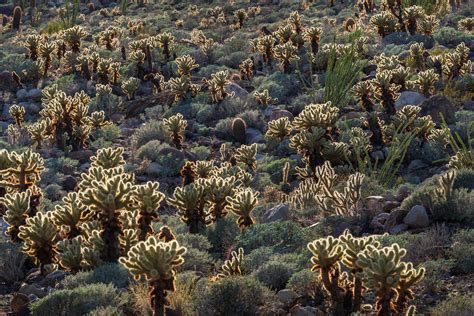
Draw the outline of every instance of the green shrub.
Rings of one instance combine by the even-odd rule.
[[[260,282],[274,291],[278,291],[285,288],[287,283],[291,276],[295,271],[294,266],[281,262],[273,261],[266,263],[262,266],[255,272],[255,276]]]
[[[297,223],[290,221],[279,221],[275,222],[262,224],[256,224],[249,227],[237,238],[236,248],[242,247],[246,253],[248,253],[255,249],[266,246],[273,248],[275,252],[283,253],[292,252],[305,247],[306,243],[310,241],[311,239],[307,232]]]
[[[324,298],[324,290],[317,273],[312,271],[309,269],[304,269],[293,274],[288,281],[287,288],[293,289],[295,292],[304,297],[308,297],[318,302],[322,302]]]
[[[201,295],[197,295],[194,302],[195,309],[199,315],[224,315],[229,316],[236,315],[257,315],[259,307],[264,304],[265,288],[256,280],[249,276],[235,276],[224,278],[216,282],[211,282],[204,285],[200,284],[202,288],[197,287],[197,291]]]
[[[244,273],[250,273],[255,271],[263,265],[270,260],[270,259],[274,254],[273,247],[261,247],[254,250],[249,253],[250,254],[245,254],[242,264],[242,269]]]
[[[130,277],[127,270],[122,266],[118,264],[114,263],[110,263],[98,267],[92,270],[88,271],[82,271],[77,273],[73,275],[68,276],[64,279],[58,284],[58,288],[67,289],[73,289],[82,286],[97,283],[102,283],[107,284],[111,283],[118,288],[125,288],[130,281]]]
[[[108,306],[106,307],[102,307],[95,309],[87,314],[87,316],[120,316],[125,315],[124,312],[117,307],[113,306]]]
[[[139,148],[147,143],[152,140],[159,140],[164,142],[168,139],[166,130],[162,121],[151,120],[138,128],[132,136],[132,142],[135,148]]]
[[[156,162],[161,159],[160,158],[161,155],[159,153],[162,149],[171,147],[166,143],[163,143],[158,140],[151,140],[142,146],[138,149],[137,154],[138,158],[143,159],[148,159],[152,161]]]
[[[100,307],[115,306],[121,306],[121,298],[116,289],[112,284],[90,284],[83,286],[77,287],[73,289],[65,289],[56,291],[45,297],[36,301],[30,305],[31,313],[36,316],[61,315],[76,316],[84,315]]]
[[[422,281],[422,285],[424,286],[424,291],[432,292],[435,293],[439,288],[440,283],[439,282],[442,278],[448,276],[451,269],[455,264],[454,260],[450,259],[449,260],[445,259],[441,259],[439,260],[430,260],[425,262],[421,264],[425,269],[425,275]]]
[[[474,294],[464,294],[462,295],[449,297],[449,298],[439,303],[434,307],[430,309],[430,315],[435,316],[444,316],[448,315],[465,316],[470,316],[474,314]]]
[[[459,31],[451,27],[441,27],[436,31],[434,35],[434,39],[440,44],[449,48],[453,48],[458,45],[462,42],[465,42],[469,47],[468,43],[474,43],[474,35]]]
[[[204,146],[196,146],[198,147],[193,147],[190,151],[197,156],[198,160],[207,160],[207,159],[211,153],[210,149],[208,147]]]
[[[239,230],[236,224],[234,219],[229,215],[224,218],[219,220],[215,223],[206,229],[204,233],[207,238],[212,245],[211,252],[224,253],[234,244],[235,239],[239,234]]]
[[[469,274],[474,272],[474,229],[470,229],[468,230],[461,230],[455,233],[452,237],[452,241],[453,243],[449,253],[456,261],[456,265],[455,267],[458,272],[465,274]]]

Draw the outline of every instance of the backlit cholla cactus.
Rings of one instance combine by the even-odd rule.
[[[21,128],[25,120],[24,118],[26,113],[26,111],[24,107],[15,104],[10,107],[9,112],[10,116],[13,117],[14,120],[16,125],[20,128]]]
[[[51,218],[56,226],[62,231],[67,239],[71,239],[80,235],[81,231],[80,224],[87,220],[90,215],[86,206],[82,202],[78,193],[72,192],[66,196],[62,199],[62,203],[55,206],[54,210],[51,214]]]
[[[425,14],[424,9],[420,6],[411,6],[404,9],[403,10],[403,15],[405,26],[408,31],[410,35],[414,35],[418,29],[418,20],[425,16]]]
[[[290,122],[288,117],[285,116],[268,122],[268,129],[265,135],[271,138],[275,138],[281,141],[285,138],[291,133],[292,129],[291,122]]]
[[[36,183],[40,182],[40,176],[44,169],[44,161],[40,154],[33,152],[30,148],[21,154],[14,152],[0,151],[0,155],[5,162],[5,168],[0,170],[0,187],[4,187],[7,192],[23,192],[31,188],[32,197],[39,198],[41,194],[35,194],[39,191],[36,187]]]
[[[66,239],[62,240],[57,243],[57,249],[58,253],[56,255],[57,261],[61,268],[74,273],[80,270],[84,265],[82,254],[82,246],[83,240],[81,236],[71,239]]]
[[[211,94],[212,99],[214,103],[219,103],[224,100],[228,96],[233,96],[235,93],[228,93],[225,89],[227,85],[231,83],[229,79],[229,73],[226,69],[226,71],[220,71],[211,75],[212,79],[206,81],[209,86],[209,90]]]
[[[421,71],[425,69],[425,61],[424,54],[425,52],[423,43],[414,43],[410,45],[410,60],[413,65],[413,67]]]
[[[432,120],[431,116],[418,116],[421,111],[421,107],[412,105],[407,105],[402,108],[398,110],[396,114],[392,117],[393,119],[391,124],[384,130],[386,138],[390,139],[398,133],[402,133],[401,137],[405,137],[402,132],[412,132],[415,136],[419,138],[423,141],[427,140],[431,132],[434,128],[435,124]]]
[[[206,196],[208,203],[208,217],[211,222],[215,222],[221,218],[225,217],[228,211],[227,207],[229,203],[226,197],[233,197],[235,193],[238,186],[237,183],[237,178],[234,176],[227,177],[225,178],[213,175],[204,181]]]
[[[472,71],[472,62],[469,58],[469,49],[464,42],[457,46],[455,50],[444,55],[442,61],[442,70],[444,81],[447,82],[457,77],[462,77],[468,74]]]
[[[250,189],[246,189],[239,192],[233,197],[227,197],[228,209],[237,216],[237,224],[242,230],[254,223],[254,220],[251,215],[258,203],[258,192],[255,192]]]
[[[21,45],[27,49],[27,53],[26,54],[28,58],[34,61],[37,60],[38,54],[38,49],[40,45],[40,43],[44,40],[43,36],[37,34],[33,34],[31,35],[27,35],[23,41],[22,40]]]
[[[435,15],[425,15],[418,23],[418,30],[424,35],[428,36],[432,36],[438,27],[439,25],[439,21],[436,17]]]
[[[234,12],[234,16],[236,19],[237,28],[240,29],[243,27],[243,24],[246,19],[248,19],[248,15],[245,9],[239,9]]]
[[[56,228],[49,214],[45,214],[39,211],[35,216],[26,219],[26,224],[20,227],[19,238],[24,242],[22,250],[24,252],[32,258],[40,267],[41,274],[44,274],[46,265],[55,263],[56,245],[56,234],[57,236]]]
[[[456,170],[452,169],[441,175],[438,181],[438,186],[435,190],[435,194],[437,198],[445,201],[449,201],[451,199],[453,190],[453,186],[456,175]]]
[[[257,144],[253,144],[251,145],[242,145],[236,150],[234,154],[234,158],[237,164],[241,164],[245,166],[249,170],[255,171],[256,169],[256,164]]]
[[[135,92],[139,89],[141,81],[138,78],[132,77],[122,82],[121,87],[122,91],[127,95],[127,99],[132,101],[135,97]]]
[[[391,82],[393,76],[392,71],[386,70],[387,71],[377,72],[376,77],[372,82],[374,94],[375,98],[379,101],[388,115],[394,115],[396,111],[395,102],[398,98],[400,94],[399,93],[401,87]]]
[[[178,113],[178,114],[172,116],[167,119],[164,119],[163,121],[166,128],[170,134],[170,137],[175,147],[180,150],[182,149],[182,144],[184,140],[184,136],[185,130],[187,126],[187,122],[188,121],[184,120],[182,113]]]
[[[435,84],[439,81],[439,76],[434,69],[429,69],[418,73],[418,76],[416,80],[410,81],[408,83],[411,87],[425,96],[425,97],[429,97],[434,94],[435,90]]]
[[[386,11],[382,11],[381,13],[376,14],[372,16],[370,20],[370,24],[374,25],[377,29],[378,34],[383,38],[388,35],[396,31],[397,21],[396,17],[393,16],[390,12]]]
[[[30,137],[36,146],[37,149],[41,149],[44,142],[52,138],[49,128],[50,124],[48,120],[41,120],[39,121],[34,123],[27,126],[27,130]]]
[[[148,234],[152,232],[151,223],[158,219],[158,210],[162,201],[163,201],[165,197],[163,193],[159,192],[159,182],[148,182],[142,185],[137,185],[134,193],[132,198],[134,207],[138,210],[139,214],[136,219],[140,232],[140,240],[145,240]]]
[[[3,216],[3,220],[8,224],[8,227],[6,233],[10,237],[12,242],[19,242],[20,240],[18,236],[19,232],[19,228],[26,223],[26,219],[31,216],[30,211],[30,200],[31,194],[29,190],[22,192],[18,192],[7,194],[2,198],[0,198],[0,203],[3,204],[6,210]]]
[[[204,186],[195,182],[183,187],[176,187],[172,198],[168,198],[168,203],[173,206],[178,210],[178,214],[180,218],[189,228],[189,232],[193,234],[199,233],[206,225],[206,220],[205,203],[206,205]]]
[[[323,32],[321,27],[309,27],[304,30],[303,35],[303,39],[307,42],[310,47],[312,55],[316,55],[318,52],[319,48],[319,44],[320,38]]]
[[[269,93],[268,89],[265,89],[261,92],[256,91],[255,90],[254,95],[257,101],[261,106],[266,107],[273,102],[275,102],[278,100],[276,99],[271,97]]]
[[[172,50],[173,50],[173,47],[175,40],[174,36],[171,33],[165,32],[161,33],[157,36],[158,47],[161,49],[164,58],[166,61],[170,59]]]
[[[62,36],[63,34],[63,39],[67,44],[70,48],[72,52],[77,53],[81,52],[80,51],[81,43],[82,38],[86,37],[88,34],[85,29],[84,27],[77,25],[63,31]]]
[[[348,230],[338,238],[329,237],[316,240],[308,244],[308,249],[314,254],[310,261],[313,265],[312,271],[318,271],[320,280],[330,297],[332,312],[336,315],[373,311],[378,315],[387,315],[400,314],[412,308],[407,306],[407,302],[413,299],[413,293],[411,288],[423,278],[424,269],[414,269],[411,263],[402,262],[401,258],[407,253],[396,244],[389,247],[381,248],[379,243],[374,236],[357,238],[351,235]],[[373,306],[363,304],[368,293],[375,295],[375,305]],[[342,272],[344,267],[349,272]]]
[[[326,159],[335,163],[339,163],[343,161],[348,154],[348,147],[346,144],[333,141],[332,135],[335,131],[335,124],[339,116],[339,109],[331,104],[331,101],[323,104],[313,104],[307,105],[301,113],[293,120],[292,125],[297,134],[290,138],[290,147],[301,155],[304,161],[312,171],[318,165],[322,165]]]
[[[144,276],[148,283],[149,290],[148,297],[153,311],[153,315],[160,316],[164,316],[166,312],[166,307],[170,304],[166,293],[175,291],[175,282],[176,268],[184,263],[183,255],[186,253],[186,248],[180,246],[176,240],[166,242],[160,241],[156,236],[150,236],[146,241],[142,241],[131,248],[126,257],[120,258],[120,263],[126,267],[136,280],[139,280],[141,276]]]
[[[270,35],[266,35],[257,39],[256,48],[258,51],[262,56],[265,63],[269,66],[271,66],[272,61],[274,57],[273,49],[275,42],[275,38]]]
[[[240,76],[241,80],[249,80],[253,77],[254,71],[254,63],[252,59],[248,58],[247,57],[239,66],[240,72]]]
[[[296,48],[291,42],[288,42],[283,44],[278,45],[273,48],[273,54],[276,59],[280,61],[280,65],[282,69],[285,73],[289,73],[290,71],[290,61],[299,59],[297,46]]]
[[[469,17],[459,20],[458,24],[458,28],[465,31],[470,32],[472,33],[474,30],[474,18],[472,17]]]
[[[220,278],[228,276],[238,275],[242,275],[242,270],[241,266],[243,261],[244,256],[244,252],[243,248],[240,248],[236,251],[232,251],[231,254],[231,258],[227,260],[226,259],[224,263],[221,267],[222,271],[223,272],[218,274],[219,279]]]

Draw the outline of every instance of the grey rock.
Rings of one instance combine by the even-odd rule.
[[[181,160],[186,158],[185,154],[181,151],[173,147],[167,147],[160,150],[159,154],[162,155],[166,156],[169,155],[171,156],[171,159],[179,159]]]
[[[422,102],[420,106],[421,108],[420,115],[430,115],[434,121],[438,123],[442,122],[441,116],[442,118],[443,116],[447,124],[455,123],[455,115],[456,107],[444,96],[439,95],[435,95],[426,100]]]
[[[408,230],[408,225],[404,224],[400,224],[396,225],[390,229],[389,233],[393,235],[399,234],[404,232]]]
[[[76,177],[70,175],[66,175],[63,180],[62,184],[63,188],[67,191],[72,191],[76,188],[77,182],[77,181]]]
[[[389,217],[386,221],[383,228],[385,232],[389,232],[392,228],[399,224],[402,224],[405,216],[407,215],[408,211],[404,209],[400,208],[396,208],[390,212],[390,216]]]
[[[292,113],[287,110],[281,109],[277,109],[273,111],[272,111],[270,115],[270,120],[275,120],[282,117],[288,117],[290,121],[292,121],[294,117]]]
[[[411,172],[409,173],[428,167],[428,165],[424,162],[421,160],[416,159],[411,161],[408,167],[408,172]]]
[[[289,306],[290,305],[298,298],[298,294],[294,291],[290,289],[282,289],[284,290],[280,290],[277,294],[278,299],[283,303]]]
[[[290,220],[291,218],[290,210],[288,204],[280,204],[270,209],[263,214],[261,221],[263,223],[267,223],[276,221],[281,220]]]
[[[16,92],[16,96],[18,100],[18,101],[22,101],[26,99],[28,94],[27,90],[25,89],[20,89]]]
[[[396,199],[399,202],[401,202],[411,194],[411,190],[408,185],[404,184],[398,188]]]
[[[152,162],[146,167],[145,172],[146,174],[151,177],[159,177],[163,172],[163,167],[159,164],[155,162]]]
[[[373,218],[370,224],[370,227],[374,229],[383,229],[385,222],[387,221],[390,216],[390,214],[388,213],[380,213]]]
[[[389,212],[394,209],[400,206],[400,202],[396,201],[386,201],[383,206],[383,211],[385,212]]]
[[[35,114],[39,113],[41,109],[39,104],[35,103],[27,103],[27,105],[25,107],[26,112],[29,114]]]
[[[319,311],[317,308],[310,306],[305,306],[295,305],[290,311],[290,315],[293,316],[312,316],[317,315]]]
[[[383,205],[385,202],[385,197],[381,196],[370,196],[365,199],[365,205],[367,209],[372,213],[370,214],[376,214],[383,210]]]
[[[47,295],[46,291],[45,291],[41,288],[35,284],[23,284],[19,290],[18,292],[28,296],[31,294],[32,294],[40,298],[41,298]]]
[[[256,129],[252,128],[248,128],[245,130],[246,138],[246,143],[249,144],[258,143],[263,141],[264,140],[262,132]]]
[[[36,88],[29,90],[27,94],[27,98],[36,101],[40,101],[42,97],[42,91]]]
[[[429,226],[429,218],[426,210],[424,206],[420,205],[414,205],[408,213],[404,218],[403,222],[411,228],[424,228]]]
[[[246,100],[249,94],[246,90],[237,84],[236,83],[232,83],[228,85],[225,87],[226,91],[230,93],[235,92],[234,97],[238,98],[242,100]]]
[[[406,105],[419,105],[424,101],[426,100],[426,97],[416,92],[410,91],[403,91],[395,103],[395,108],[399,109]]]
[[[371,155],[370,153],[372,159],[377,160],[382,160],[384,159],[384,155],[383,151],[382,151],[378,150],[380,151],[375,151],[371,152]]]

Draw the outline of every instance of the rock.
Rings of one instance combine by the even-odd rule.
[[[71,274],[67,272],[62,270],[57,270],[48,274],[45,278],[40,284],[43,286],[48,287],[53,287],[67,276]]]
[[[38,89],[34,88],[30,90],[29,90],[27,94],[27,98],[36,101],[40,101],[42,97],[42,91]]]
[[[246,128],[245,132],[246,142],[248,144],[258,143],[263,141],[264,140],[262,132],[256,129],[252,128]]]
[[[377,65],[375,64],[369,64],[365,66],[364,66],[362,70],[366,75],[370,74],[372,72],[377,70]]]
[[[403,222],[411,228],[424,228],[429,226],[429,218],[426,210],[424,206],[420,205],[414,205],[408,213],[404,218]]]
[[[384,232],[388,232],[395,226],[399,224],[402,224],[405,216],[407,215],[408,211],[404,209],[400,208],[395,208],[390,212],[390,216],[389,217],[386,221],[383,228]]]
[[[145,172],[149,177],[153,177],[155,178],[160,176],[163,172],[163,167],[159,164],[155,162],[152,162],[146,167]]]
[[[401,202],[411,194],[411,190],[408,185],[404,184],[400,186],[397,192],[396,200],[399,202]]]
[[[426,100],[426,97],[416,92],[410,91],[403,91],[395,103],[395,106],[398,110],[406,105],[419,105],[424,101]]]
[[[284,290],[280,290],[277,294],[277,296],[280,301],[288,306],[289,306],[298,298],[298,294],[294,291],[290,289],[282,289]]]
[[[385,223],[388,219],[390,216],[390,214],[388,213],[380,213],[373,218],[370,224],[370,228],[377,229],[383,229]]]
[[[408,230],[408,225],[404,224],[400,224],[396,225],[389,230],[389,233],[393,235],[399,234],[404,232]]]
[[[371,152],[371,155],[370,153],[372,159],[377,160],[383,160],[384,158],[384,154],[383,152],[379,150],[380,151],[375,151]]]
[[[15,293],[12,300],[10,304],[10,307],[15,314],[20,313],[24,314],[24,310],[27,309],[27,304],[28,304],[30,300],[28,296],[24,294],[20,293]],[[25,314],[28,315],[28,313]]]
[[[186,157],[183,151],[181,151],[173,147],[167,147],[165,148],[164,148],[159,151],[159,155],[170,156],[171,159],[176,160],[182,160],[186,158]]]
[[[311,316],[318,315],[318,312],[320,312],[317,308],[310,306],[303,306],[297,305],[292,308],[291,307],[290,314],[288,315],[295,316]]]
[[[73,191],[76,187],[77,183],[77,179],[74,176],[70,175],[66,175],[63,180],[62,184],[63,188],[67,191]]]
[[[411,35],[405,32],[394,32],[383,38],[382,43],[384,47],[391,44],[398,45],[407,45],[414,42],[423,43],[425,49],[429,49],[433,47],[435,43],[433,37],[431,37],[419,34]]]
[[[28,103],[25,105],[25,109],[28,114],[35,114],[39,113],[41,109],[39,104],[31,102],[32,103]]]
[[[386,201],[383,206],[383,211],[388,213],[392,210],[400,206],[400,202],[396,201]]]
[[[288,204],[280,204],[270,209],[263,214],[261,221],[263,223],[267,223],[276,221],[281,220],[290,220],[291,216]]]
[[[249,94],[248,91],[243,88],[237,84],[236,83],[232,83],[228,85],[225,88],[228,93],[234,93],[234,97],[238,98],[242,100],[246,100]]]
[[[287,110],[281,109],[277,109],[270,112],[270,120],[275,120],[282,117],[288,117],[290,121],[292,121],[294,117],[292,113]]]
[[[421,103],[420,108],[421,106],[420,116],[431,115],[433,121],[438,123],[442,122],[441,116],[442,118],[443,116],[447,124],[451,124],[455,123],[455,115],[456,107],[444,96],[439,95],[435,95],[426,100]]]
[[[409,173],[425,168],[429,166],[424,162],[422,160],[416,159],[411,161],[408,167],[408,171]]]
[[[369,210],[371,214],[375,214],[380,213],[383,209],[383,205],[385,201],[385,198],[382,196],[370,196],[365,199],[365,207]]]
[[[20,89],[16,92],[16,96],[18,100],[18,101],[22,101],[26,99],[28,94],[27,90],[25,89]]]
[[[134,129],[133,128],[125,127],[123,127],[122,125],[120,126],[119,127],[121,131],[121,135],[125,137],[129,137],[133,135],[134,131]]]
[[[40,298],[41,298],[47,295],[47,292],[42,289],[35,284],[23,284],[19,290],[17,292],[28,296],[31,294],[32,294]]]
[[[72,159],[77,160],[81,162],[87,162],[94,153],[92,150],[88,149],[82,149],[84,150],[73,151],[68,154],[68,157]]]

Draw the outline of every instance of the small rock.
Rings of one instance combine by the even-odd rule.
[[[291,216],[288,204],[280,204],[270,209],[263,214],[261,221],[263,223],[267,223],[276,221],[281,220],[290,220]]]
[[[371,155],[370,153],[372,159],[377,160],[383,160],[384,158],[384,154],[383,152],[379,150],[380,151],[375,151],[371,152]]]
[[[20,293],[15,293],[11,302],[10,305],[11,308],[14,313],[21,313],[26,307],[27,309],[27,304],[28,304],[30,300],[28,296],[24,294]]]
[[[66,175],[63,180],[62,184],[63,188],[67,191],[72,191],[76,188],[77,182],[77,181],[76,177],[70,175]]]
[[[43,297],[47,295],[46,291],[45,291],[39,287],[35,284],[23,284],[19,290],[18,293],[20,293],[28,296],[28,295],[32,294],[38,297]]]
[[[408,211],[404,209],[400,208],[395,208],[390,212],[390,216],[389,217],[385,223],[383,228],[384,232],[388,232],[395,226],[399,224],[402,224],[405,216],[407,215]]]
[[[416,159],[411,161],[408,167],[408,171],[409,173],[425,168],[429,166],[424,162],[422,160]]]
[[[273,110],[270,115],[270,120],[275,120],[282,117],[288,117],[290,121],[292,121],[294,117],[292,113],[287,110],[281,109],[275,109],[277,110]]]
[[[73,151],[68,154],[68,157],[72,159],[77,160],[81,162],[84,162],[89,161],[90,157],[95,154],[94,153],[92,150],[88,149],[82,149],[84,150]]]
[[[376,71],[377,69],[377,65],[375,64],[369,64],[365,66],[364,66],[362,70],[365,74],[369,74],[373,71]]]
[[[236,97],[242,100],[246,100],[249,94],[246,90],[237,84],[235,83],[231,83],[225,87],[226,91],[230,93],[235,92],[234,97]]]
[[[383,229],[385,223],[388,219],[390,216],[390,214],[388,213],[380,213],[373,218],[370,224],[370,228],[377,229]]]
[[[39,113],[41,109],[39,105],[36,103],[27,103],[27,105],[25,107],[26,112],[29,114],[35,114]]]
[[[186,158],[184,153],[181,151],[173,147],[168,147],[164,148],[159,151],[159,155],[163,155],[166,156],[170,155],[170,158],[173,160],[182,160]]]
[[[277,294],[278,299],[283,303],[289,306],[298,298],[298,294],[294,291],[290,289],[282,289],[284,290],[280,290]]]
[[[54,285],[65,278],[67,276],[71,274],[67,272],[62,270],[57,270],[48,274],[45,278],[48,282],[48,283],[52,283],[52,285]]]
[[[256,129],[252,128],[247,128],[245,131],[246,139],[246,143],[249,144],[258,143],[263,141],[264,140],[262,132]]]
[[[28,97],[27,96],[28,93],[26,89],[20,89],[16,92],[16,96],[19,102],[20,101],[24,100]]]
[[[385,202],[385,198],[382,196],[370,196],[365,199],[365,205],[367,209],[372,213],[370,214],[376,214],[383,210],[383,205]]]
[[[317,308],[310,306],[303,306],[297,305],[292,308],[291,307],[290,314],[292,316],[312,316],[317,315],[319,311]]]
[[[34,89],[29,90],[26,97],[29,99],[36,101],[40,101],[42,97],[42,91],[38,89],[34,88]]]
[[[429,218],[426,210],[424,206],[420,205],[414,205],[408,213],[404,218],[403,222],[411,228],[424,228],[429,226]]]
[[[401,202],[411,194],[411,190],[408,185],[404,184],[400,186],[397,192],[396,200],[399,202]]]
[[[442,118],[443,116],[447,124],[452,124],[456,122],[455,115],[456,108],[445,96],[439,95],[435,95],[426,100],[421,103],[420,108],[421,106],[420,116],[430,115],[434,121],[438,123],[442,122],[441,116]]]
[[[395,208],[400,206],[400,202],[396,201],[386,201],[383,206],[383,211],[388,213]]]
[[[391,228],[389,232],[390,234],[395,235],[402,233],[408,230],[408,225],[404,224],[398,224]]]
[[[401,91],[399,98],[395,101],[395,106],[398,110],[406,105],[419,105],[424,101],[426,100],[426,97],[416,92],[410,91],[403,91],[402,93]]]

